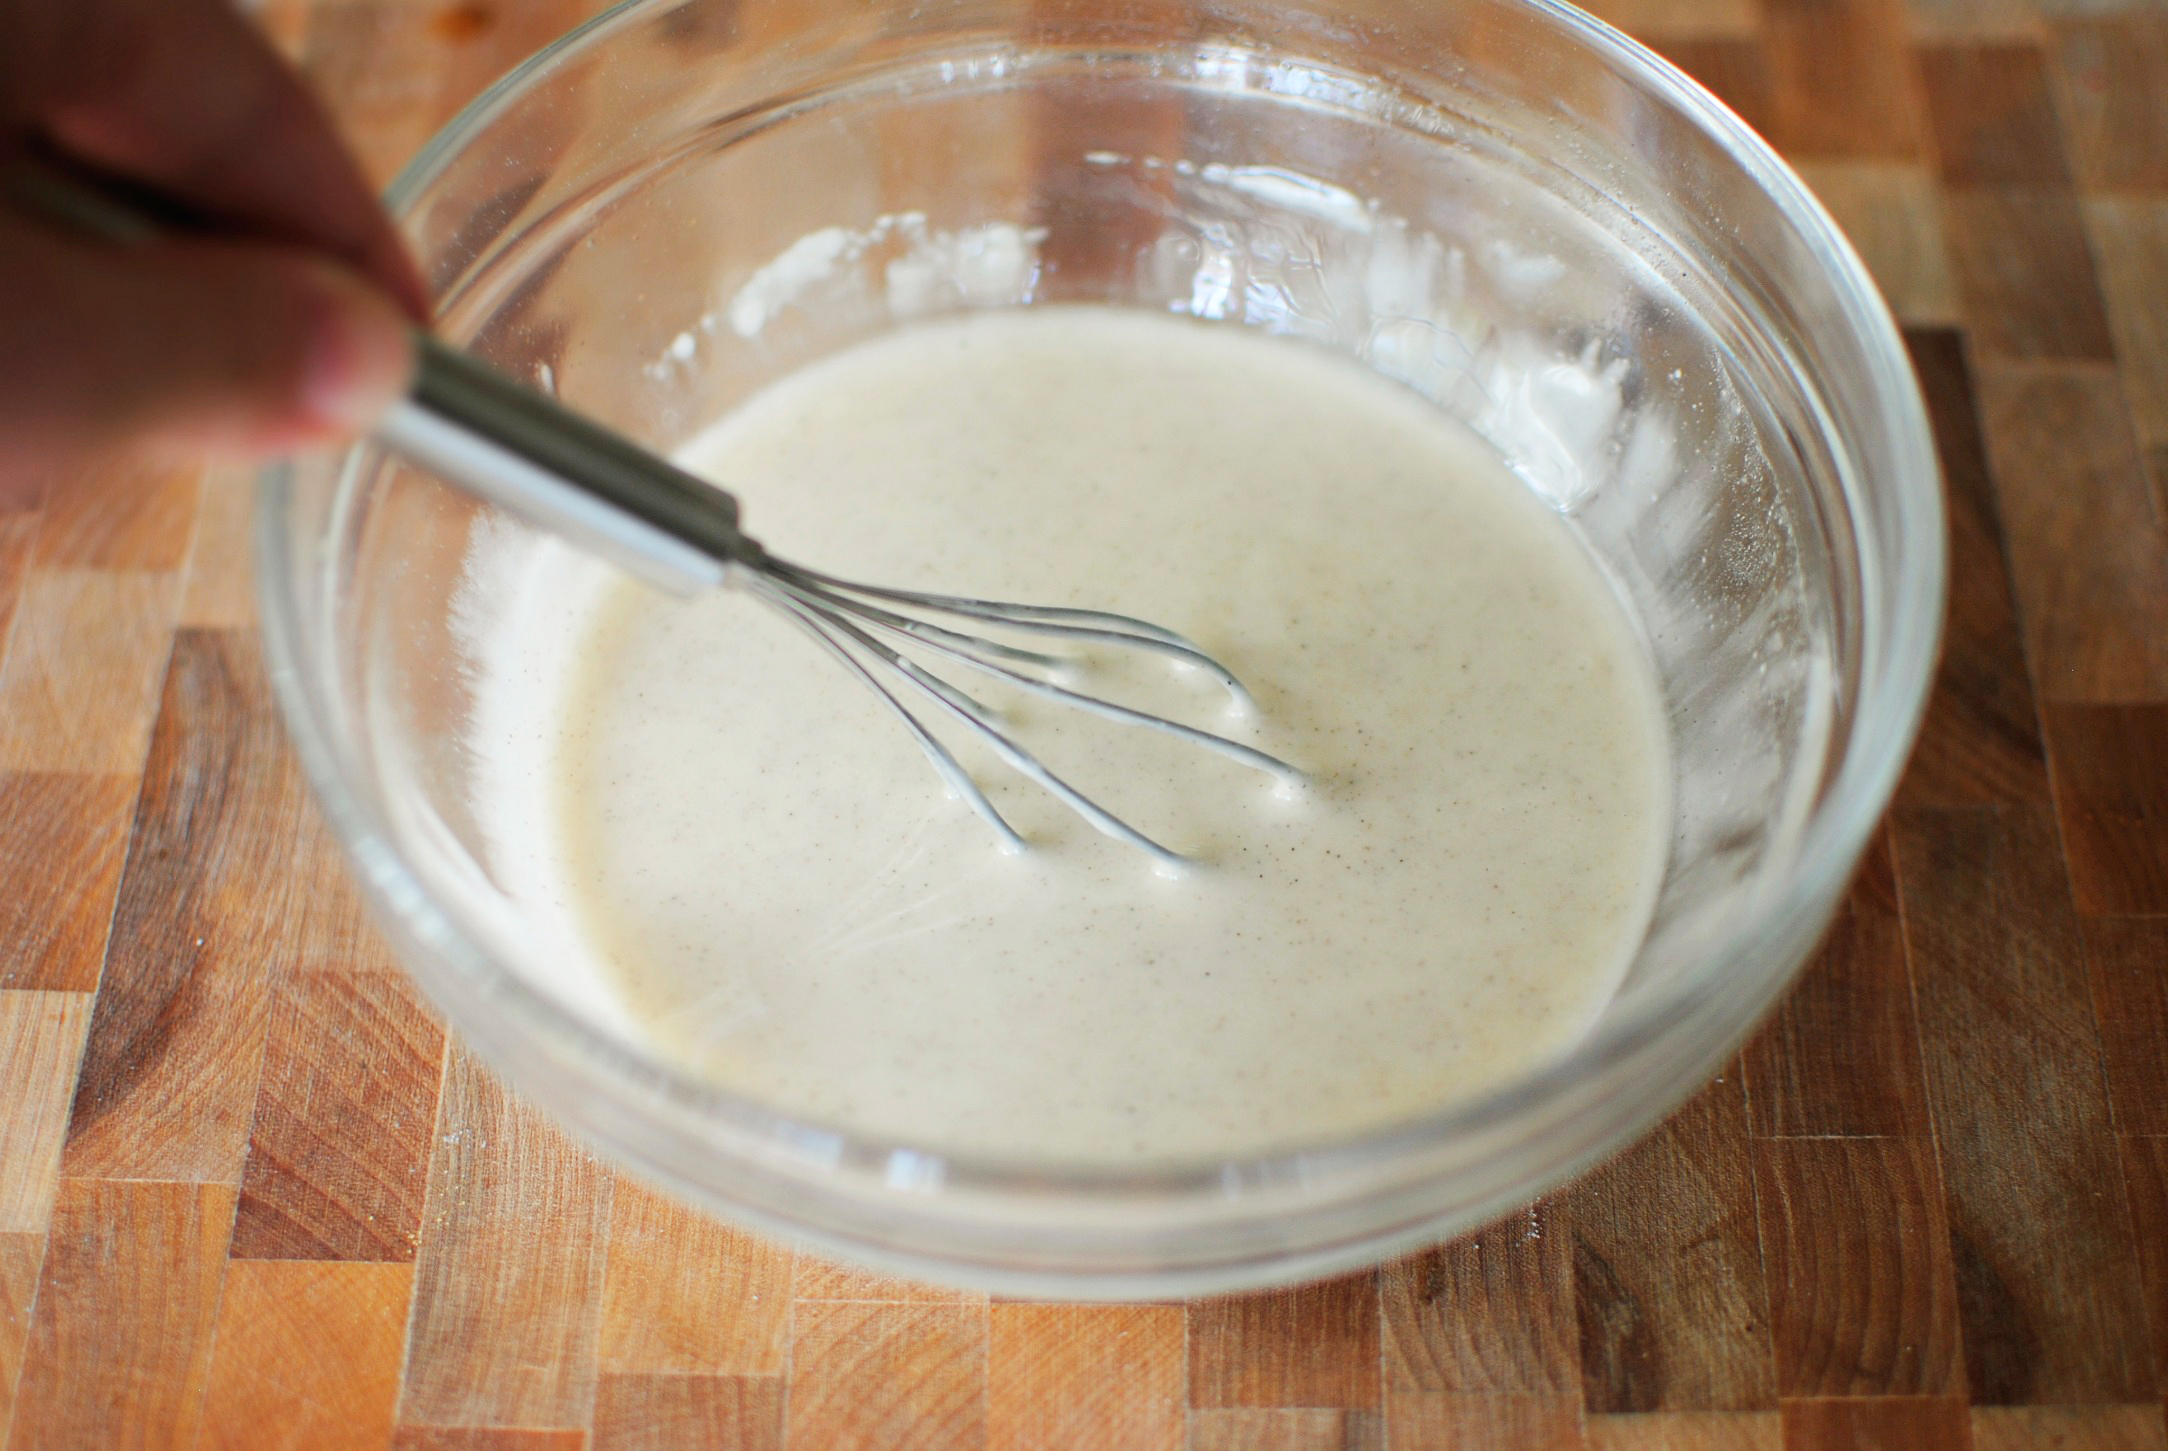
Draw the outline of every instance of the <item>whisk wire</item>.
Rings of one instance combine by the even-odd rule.
[[[955,757],[875,675],[833,635],[814,612],[766,582],[756,579],[750,587],[817,643],[882,700],[922,750],[947,785],[999,834],[1006,850],[1022,851],[1026,843],[995,807]]]
[[[1246,714],[1256,708],[1247,690],[1233,673],[1180,633],[1130,616],[1082,608],[1032,605],[869,585],[813,571],[769,556],[759,566],[767,573],[816,590],[845,596],[844,606],[855,611],[866,608],[856,598],[881,600],[926,612],[942,614],[1015,631],[1065,639],[1072,644],[1144,649],[1204,672],[1222,686]],[[995,654],[1006,648],[982,637],[971,636]]]
[[[992,723],[993,712],[985,705],[877,639],[833,608],[795,598],[793,603],[854,644],[954,717],[964,728],[983,742],[1008,766],[1057,798],[1100,831],[1147,853],[1167,867],[1178,869],[1188,864],[1186,858],[1143,833],[1056,774],[1035,755]],[[1015,836],[1004,820],[1001,826]],[[987,811],[999,814],[988,802]]]
[[[971,650],[948,641],[972,639],[942,629],[938,638],[908,628],[908,623],[882,610],[860,609],[859,616],[877,627],[917,641],[931,652],[993,676],[1023,690],[1106,719],[1156,730],[1296,784],[1302,779],[1299,771],[1269,754],[1229,738],[1159,715],[1069,689],[1056,683],[1040,679],[975,654]],[[776,581],[801,601],[820,607],[836,608],[835,602],[786,579]]]
[[[777,580],[785,588],[802,597],[821,600],[878,625],[896,635],[905,636],[952,655],[975,653],[1050,671],[1066,669],[1071,662],[1059,656],[1028,650],[907,617],[865,602],[849,599],[835,592],[787,577]]]

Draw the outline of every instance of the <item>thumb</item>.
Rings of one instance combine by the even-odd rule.
[[[330,441],[366,428],[406,388],[414,363],[409,324],[393,302],[338,264],[291,249],[262,244],[175,242],[135,247],[106,247],[0,221],[0,431],[29,454],[57,464],[97,446],[123,440],[258,456]]]

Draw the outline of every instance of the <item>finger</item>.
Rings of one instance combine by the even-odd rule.
[[[382,208],[318,104],[263,34],[222,0],[76,0],[68,5],[31,2],[23,7],[33,24],[48,26],[44,77],[26,78],[39,90],[33,122],[77,155],[169,189],[217,215],[279,239],[322,247],[374,280],[420,321],[429,315],[427,292]]]
[[[143,442],[256,456],[333,440],[366,427],[403,390],[413,365],[410,325],[390,301],[344,268],[292,249],[256,244],[165,243],[124,249],[84,243],[0,216],[0,435],[10,442],[0,470],[49,476],[96,449],[116,443]]]

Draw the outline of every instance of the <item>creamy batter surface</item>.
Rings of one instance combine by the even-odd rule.
[[[517,682],[541,726],[528,863],[641,1032],[682,1065],[791,1114],[928,1149],[1079,1163],[1208,1158],[1315,1142],[1436,1109],[1495,1086],[1574,1042],[1614,989],[1649,913],[1669,825],[1663,730],[1648,664],[1611,590],[1562,522],[1512,479],[1497,456],[1412,394],[1305,346],[1168,318],[1090,309],[1027,309],[920,326],[842,353],[758,395],[685,453],[687,464],[739,493],[749,530],[778,554],[853,578],[991,597],[1119,609],[1188,633],[1253,687],[1261,712],[1242,719],[1215,685],[1149,658],[1091,682],[1264,748],[1310,773],[1306,791],[1171,740],[981,688],[1054,769],[1201,865],[1173,879],[959,742],[959,752],[1034,847],[1014,856],[939,780],[879,702],[778,616],[734,591],[686,603],[613,581],[571,623],[576,641],[545,697],[531,670]]]

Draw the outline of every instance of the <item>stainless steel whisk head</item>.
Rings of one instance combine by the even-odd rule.
[[[1227,690],[1244,712],[1255,708],[1247,691],[1232,673],[1179,634],[1131,617],[1087,609],[1026,605],[863,585],[771,560],[748,578],[748,589],[786,614],[883,700],[921,747],[943,779],[1015,850],[1025,844],[947,747],[881,678],[881,671],[989,747],[1001,761],[1060,800],[1097,829],[1175,867],[1186,861],[1054,773],[1006,729],[1000,713],[880,638],[920,647],[934,657],[990,676],[1034,695],[1114,721],[1156,730],[1297,785],[1304,779],[1298,769],[1253,747],[1184,723],[1066,687],[1048,676],[1066,673],[1072,661],[938,623],[942,619],[1060,639],[1074,646],[1134,647],[1202,672]]]

